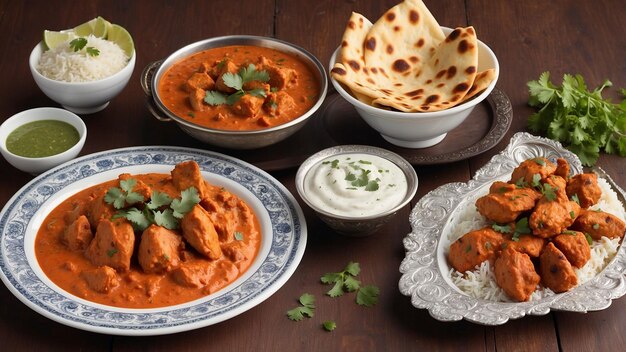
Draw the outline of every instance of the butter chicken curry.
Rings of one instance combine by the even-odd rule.
[[[216,291],[232,282],[248,269],[258,252],[261,239],[260,227],[257,217],[245,202],[223,188],[212,185],[203,179],[197,163],[189,161],[176,165],[171,174],[143,174],[139,175],[121,174],[118,179],[106,182],[81,191],[61,203],[46,217],[36,237],[35,249],[38,262],[50,280],[66,291],[87,300],[111,306],[133,308],[151,308],[175,305],[200,298]]]
[[[257,130],[276,126],[290,121],[302,115],[314,105],[320,93],[319,84],[310,69],[295,56],[268,48],[253,46],[227,46],[199,52],[181,60],[168,69],[160,80],[157,88],[162,102],[168,109],[181,118],[202,126],[222,130]]]

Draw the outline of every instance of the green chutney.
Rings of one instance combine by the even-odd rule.
[[[40,120],[27,123],[17,128],[8,135],[6,142],[7,150],[14,154],[24,157],[37,158],[55,155],[63,152],[69,149],[79,141],[80,137],[77,129],[73,126],[65,122],[56,120]]]

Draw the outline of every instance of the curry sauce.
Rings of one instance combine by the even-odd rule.
[[[160,99],[169,110],[181,118],[204,127],[223,130],[259,130],[284,124],[302,115],[315,104],[320,93],[320,85],[313,73],[307,65],[295,56],[269,48],[253,46],[226,46],[198,52],[175,63],[164,73],[157,86]],[[240,88],[234,80],[243,84]]]
[[[223,188],[212,185],[202,179],[195,161],[178,164],[171,174],[148,174],[134,175],[122,174],[119,178],[83,190],[65,200],[48,214],[37,234],[35,241],[35,251],[38,263],[49,279],[65,291],[89,301],[117,307],[134,308],[151,308],[169,306],[191,301],[213,293],[233,282],[249,268],[258,253],[261,240],[261,233],[258,218],[244,201]],[[120,215],[121,211],[105,201],[107,193],[131,178],[135,184],[133,192],[146,195],[144,202],[133,204],[135,208],[147,207],[150,195],[155,191],[164,193],[174,199],[192,185],[198,192],[200,201],[180,219],[180,225],[173,230],[154,224],[141,231],[126,218]]]

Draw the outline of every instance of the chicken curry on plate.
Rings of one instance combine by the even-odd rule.
[[[170,174],[120,174],[118,178],[83,190],[63,201],[48,214],[37,234],[35,241],[35,251],[38,263],[49,279],[64,290],[83,299],[111,306],[129,308],[151,308],[175,305],[201,298],[229,285],[250,267],[259,250],[261,235],[258,217],[245,201],[223,188],[210,184],[202,178],[198,164],[192,161],[178,163]]]
[[[243,45],[214,48],[196,53],[173,64],[162,76],[157,87],[160,98],[167,109],[181,118],[204,127],[222,130],[259,130],[284,124],[302,115],[315,104],[320,93],[320,87],[312,71],[296,56],[265,47]]]

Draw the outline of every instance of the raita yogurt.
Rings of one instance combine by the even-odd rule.
[[[394,163],[384,158],[369,154],[359,153],[338,154],[324,159],[313,166],[304,178],[304,190],[310,202],[323,211],[341,216],[356,217],[365,217],[382,213],[394,208],[403,201],[408,189],[407,180],[403,171]]]

